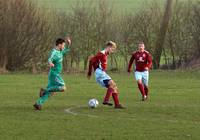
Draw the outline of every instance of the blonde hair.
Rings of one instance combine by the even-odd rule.
[[[108,41],[106,44],[106,46],[111,46],[111,47],[116,49],[117,48],[116,43],[112,41]]]

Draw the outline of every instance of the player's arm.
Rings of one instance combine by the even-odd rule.
[[[101,61],[101,55],[99,52],[97,55],[90,58],[89,63],[88,73],[87,76],[89,80],[92,74],[93,66],[95,62],[100,61]]]
[[[55,53],[54,52],[53,50],[50,54],[49,58],[48,59],[48,63],[50,68],[53,67],[54,67],[53,61]]]
[[[132,56],[129,61],[127,72],[130,73],[131,72],[131,68],[134,60],[135,58],[133,53]]]
[[[63,56],[64,55],[70,51],[69,47],[66,43],[65,45],[65,47],[62,51]]]
[[[69,46],[70,48],[71,42],[71,41],[70,37],[66,37],[65,40],[66,44],[65,45],[64,51],[63,49],[62,52],[63,55],[70,51]]]
[[[149,53],[147,59],[147,70],[149,70],[152,66],[152,57]]]
[[[98,55],[98,57],[101,63],[101,67],[103,71],[106,71],[107,63],[106,56],[101,53]]]

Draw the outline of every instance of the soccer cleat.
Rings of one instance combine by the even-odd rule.
[[[146,96],[142,96],[142,101],[146,101],[147,100],[147,96],[145,95]]]
[[[39,97],[42,97],[44,94],[45,90],[42,88],[41,88],[39,93]]]
[[[103,106],[104,105],[112,106],[114,104],[107,102],[103,102]]]
[[[118,105],[117,106],[116,104],[115,109],[125,109],[125,107],[124,107],[120,104]]]
[[[34,110],[41,110],[42,108],[42,106],[37,104],[35,104],[32,106],[36,109]]]

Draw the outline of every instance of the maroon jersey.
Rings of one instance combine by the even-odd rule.
[[[128,72],[130,72],[132,64],[133,64],[133,61],[135,61],[135,71],[137,71],[141,72],[145,71],[146,66],[149,70],[151,68],[152,64],[152,58],[149,52],[147,51],[139,52],[141,51],[137,51],[133,53],[131,58],[129,62],[128,68]]]
[[[88,75],[91,75],[92,73],[92,69],[93,67],[94,71],[98,68],[103,69],[101,70],[106,71],[107,67],[107,57],[109,54],[105,52],[105,50],[98,52],[95,56],[90,59],[89,64]]]

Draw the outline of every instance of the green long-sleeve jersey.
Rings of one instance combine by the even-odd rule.
[[[68,51],[69,53],[69,49],[66,45],[65,48],[61,51],[54,48],[52,50],[48,59],[48,63],[53,63],[54,65],[55,66],[51,68],[50,71],[51,72],[57,73],[61,73],[62,71],[62,65],[63,57]]]

